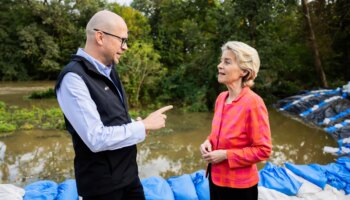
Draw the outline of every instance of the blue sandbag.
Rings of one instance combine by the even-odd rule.
[[[146,200],[165,200],[163,199],[170,200],[174,200],[174,196],[172,191],[167,181],[164,179],[160,177],[149,177],[151,178],[142,179],[141,182],[143,186],[145,196]]]
[[[347,170],[349,170],[350,172],[350,157],[341,157],[337,159],[336,162],[337,163],[341,164],[347,168]]]
[[[25,195],[23,199],[26,200],[55,200],[55,199],[57,195],[57,183],[56,183],[53,181],[48,180],[44,180],[42,181],[38,181],[30,184],[25,187]]]
[[[330,173],[338,177],[343,181],[347,183],[350,183],[350,172],[344,165],[336,163],[330,163],[325,166],[325,170],[329,173]]]
[[[326,172],[327,180],[327,184],[328,184],[335,188],[339,190],[344,189],[346,187],[346,183],[345,182],[341,180],[342,179],[338,177],[333,174]]]
[[[344,190],[346,195],[349,195],[350,193],[350,184],[347,184],[345,188],[342,190]]]
[[[324,189],[324,188],[327,183],[327,179],[325,171],[322,166],[317,164],[301,165],[295,165],[287,162],[286,161],[285,166],[295,174],[299,176]]]
[[[260,179],[258,185],[261,186],[272,189],[276,190],[290,196],[295,196],[300,188],[302,184],[301,182],[297,180],[293,177],[288,174],[284,168],[278,167],[269,162],[267,162],[265,166],[262,170],[259,171],[259,175]]]
[[[331,163],[327,165],[323,168],[326,170],[327,182],[330,185],[338,189],[339,190],[344,189],[345,191],[347,183],[350,183],[350,171],[343,165],[339,163]]]
[[[190,175],[186,174],[183,174],[185,175],[171,177],[167,180],[173,192],[175,199],[176,200],[198,200],[198,198],[195,187],[193,183]]]
[[[78,200],[79,198],[77,191],[76,181],[73,179],[69,179],[59,184],[57,190],[58,193],[56,197],[56,200]]]
[[[210,200],[209,184],[208,180],[205,176],[205,170],[200,170],[196,172],[195,172],[190,175],[193,183],[195,187],[197,195],[199,200]]]

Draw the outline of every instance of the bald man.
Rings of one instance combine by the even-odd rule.
[[[58,77],[55,89],[58,101],[64,115],[67,130],[71,134],[75,153],[74,164],[78,193],[85,200],[122,200],[145,199],[143,189],[139,179],[136,158],[137,151],[136,144],[144,140],[148,131],[155,130],[165,127],[166,116],[164,112],[172,108],[172,106],[166,106],[152,113],[143,120],[133,121],[129,116],[125,91],[114,66],[119,63],[120,57],[127,49],[128,28],[124,20],[115,13],[106,10],[95,13],[86,26],[86,43],[84,48],[79,48],[76,54],[72,56],[71,60],[63,69]]]

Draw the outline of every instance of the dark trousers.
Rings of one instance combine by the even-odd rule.
[[[241,189],[242,188],[236,188],[222,187],[215,185],[212,181],[210,175],[209,177],[210,197],[211,200],[257,200],[258,198],[258,189],[257,185],[253,186],[249,188],[245,188]]]
[[[83,197],[83,200],[145,200],[145,198],[143,188],[139,178],[137,178],[137,179],[127,186],[123,188],[116,190],[108,194],[107,194],[96,196]]]

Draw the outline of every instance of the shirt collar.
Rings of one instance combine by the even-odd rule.
[[[244,86],[239,94],[231,103],[239,101],[250,89],[248,86],[245,86],[245,88]],[[225,99],[228,97],[229,93],[230,92],[226,91],[226,95]]]
[[[235,102],[239,101],[239,99],[243,97],[250,89],[248,86],[244,86],[246,87],[243,87],[240,93],[237,97],[238,98],[236,98],[232,101]]]
[[[112,70],[112,66],[107,66],[103,64],[99,61],[95,59],[95,58],[91,56],[87,53],[85,52],[83,48],[79,48],[76,54],[83,57],[89,61],[99,72],[109,78],[111,70]]]

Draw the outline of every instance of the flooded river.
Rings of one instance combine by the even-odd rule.
[[[48,179],[60,182],[68,178],[74,178],[73,164],[74,152],[70,136],[67,132],[58,130],[27,130],[16,132],[8,137],[0,138],[0,182],[24,186],[38,180]],[[200,157],[199,146],[209,134],[213,113],[183,113],[175,109],[168,113],[167,127],[163,130],[151,133],[144,142],[138,145],[138,159],[140,178],[146,178],[152,176],[161,176],[165,178],[192,172],[205,168],[205,164]],[[322,153],[323,146],[336,146],[336,142],[324,131],[309,127],[300,122],[285,116],[270,107],[269,114],[272,133],[273,153],[269,161],[280,166],[286,161],[298,164],[304,164],[315,163],[324,164],[335,161],[336,157]],[[22,97],[36,90],[44,90],[53,86],[54,82],[30,82],[28,83],[0,83],[0,101],[4,101],[8,105],[12,105],[29,108],[33,106],[44,107],[58,106],[56,100],[27,100]],[[258,167],[263,168],[264,163],[260,163]]]

